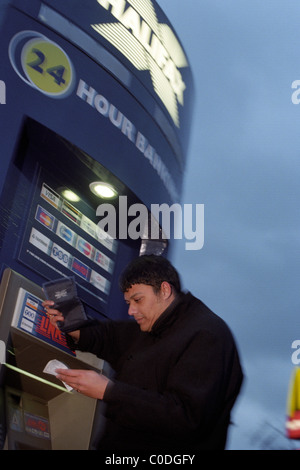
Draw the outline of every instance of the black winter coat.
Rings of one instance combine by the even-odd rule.
[[[106,406],[106,429],[99,448],[105,450],[181,451],[220,450],[225,449],[227,431],[230,420],[230,413],[241,387],[242,379],[242,372],[234,339],[226,323],[199,300],[188,293],[180,296],[160,317],[154,324],[151,332],[141,332],[135,321],[109,321],[81,330],[78,349],[91,352],[110,363],[115,372],[112,384],[105,390],[104,399]]]

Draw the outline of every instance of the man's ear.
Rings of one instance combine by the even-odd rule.
[[[167,281],[163,281],[161,284],[161,292],[163,296],[164,299],[167,300],[172,296],[172,292],[173,294],[171,283],[170,285]]]

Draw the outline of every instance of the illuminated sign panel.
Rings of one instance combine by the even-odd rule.
[[[150,0],[142,2],[135,0],[97,0],[102,7],[111,11],[114,23],[107,23],[91,24],[92,28],[111,43],[116,48],[139,70],[149,70],[154,90],[165,105],[175,124],[179,127],[178,102],[182,107],[184,104],[184,92],[186,88],[180,69],[188,66],[186,57],[178,41],[171,28],[166,24],[159,24],[153,4]]]
[[[183,152],[188,144],[190,132],[190,124],[193,101],[194,88],[191,70],[185,53],[178,38],[166,16],[157,3],[153,0],[84,0],[43,0],[37,18],[74,43],[115,76],[142,104],[163,129],[172,145],[176,148],[176,139],[179,139]],[[14,0],[20,3],[19,9],[23,7],[21,0]]]

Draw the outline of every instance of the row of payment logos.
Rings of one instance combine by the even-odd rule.
[[[93,285],[99,290],[108,295],[110,286],[110,281],[96,271],[92,269],[76,257],[35,228],[32,228],[30,236],[29,242],[62,265]],[[112,274],[114,262],[103,253],[73,231],[67,226],[57,219],[39,204],[36,210],[35,219],[45,227],[68,243],[79,252],[111,274]]]
[[[35,219],[52,231],[69,244],[74,247],[84,255],[88,258],[96,263],[109,273],[113,273],[114,261],[112,260],[101,251],[96,248],[91,244],[67,226],[57,219],[45,209],[42,206],[38,205],[35,217]]]

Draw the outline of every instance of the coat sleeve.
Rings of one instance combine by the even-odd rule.
[[[139,331],[139,328],[134,321],[121,321],[119,322],[107,320],[80,330],[80,337],[79,342],[74,346],[79,350],[92,353],[110,363],[113,368],[115,364],[119,359],[119,357],[123,355],[134,340]]]
[[[191,341],[176,364],[169,371],[165,390],[161,393],[151,390],[147,390],[117,381],[107,387],[104,397],[104,401],[109,403],[110,417],[122,426],[152,432],[164,434],[178,438],[186,437],[189,433],[192,437],[196,430],[198,435],[209,432],[210,427],[214,427],[222,415],[228,416],[240,388],[242,376],[235,346],[232,341],[230,345],[221,338],[216,338],[214,334],[208,332],[200,337],[196,335]]]

